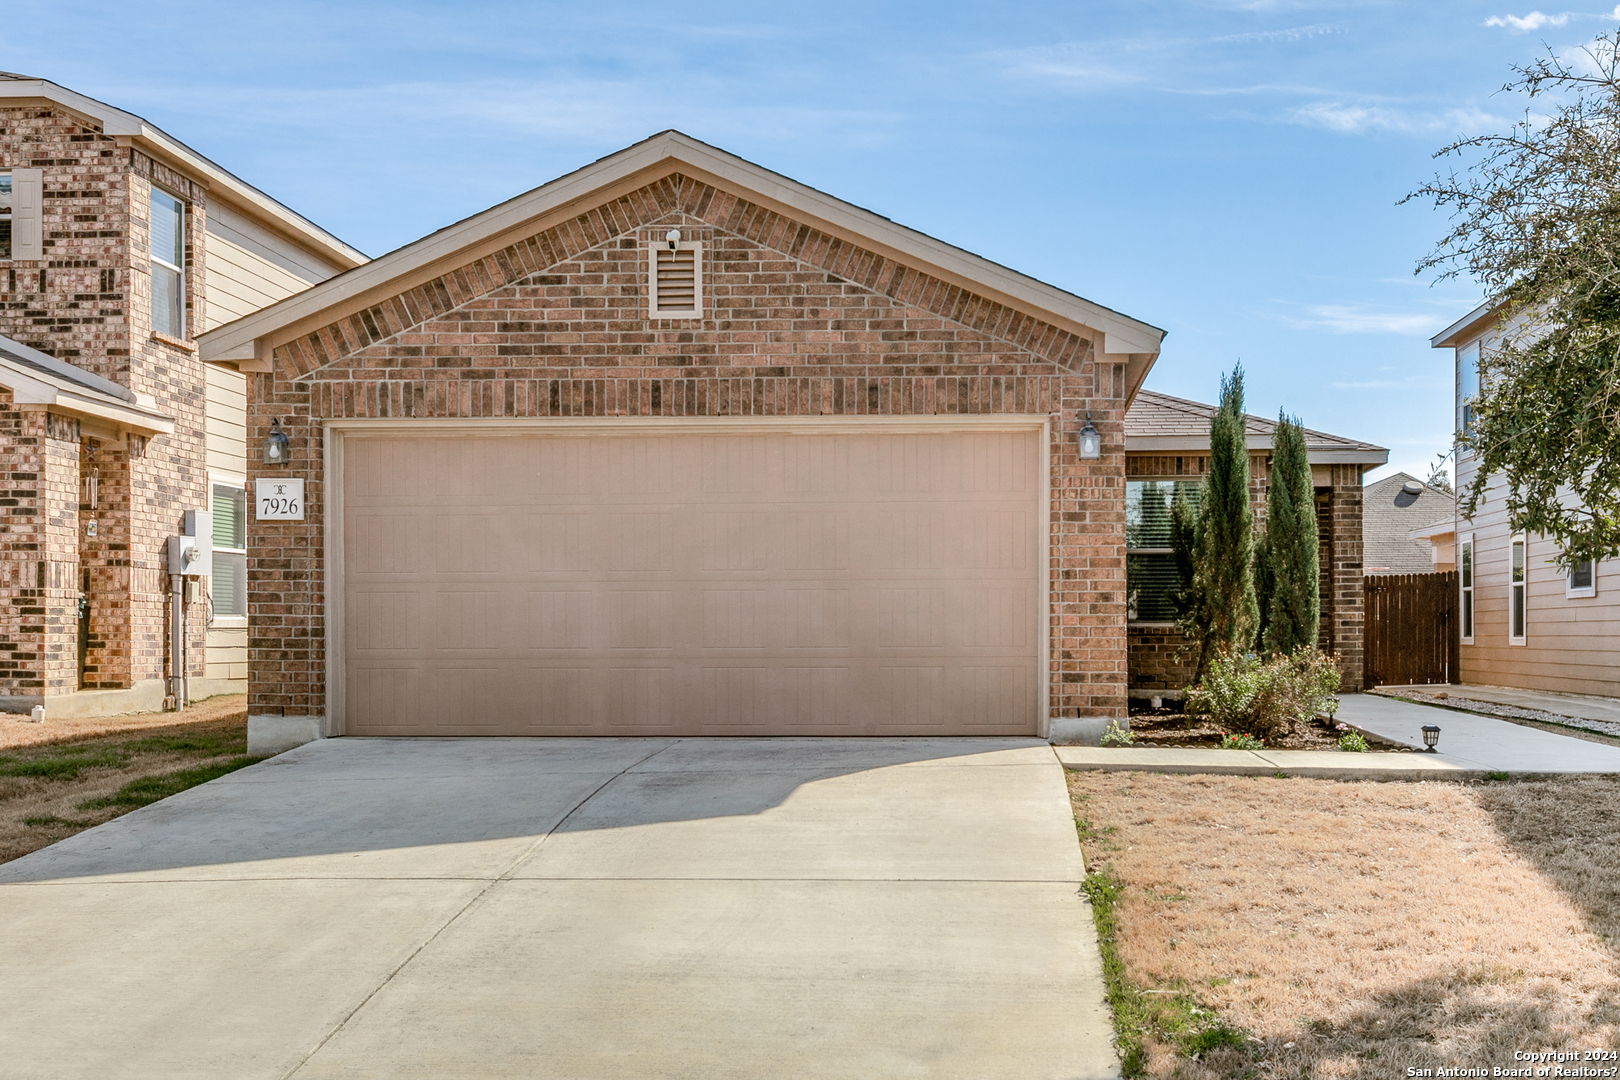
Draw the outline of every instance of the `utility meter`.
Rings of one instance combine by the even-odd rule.
[[[200,544],[197,536],[172,536],[169,540],[169,573],[190,576],[206,576],[210,574],[209,548]]]

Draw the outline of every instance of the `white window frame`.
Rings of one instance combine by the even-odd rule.
[[[246,477],[238,474],[209,472],[208,503],[211,515],[215,509],[214,503],[216,486],[242,491],[244,498],[243,522],[245,543],[249,501],[246,495]],[[240,629],[248,627],[248,619],[245,612],[241,615],[213,615],[209,627],[217,629]],[[231,554],[241,554],[246,562],[246,546],[240,549],[217,547],[213,550]],[[246,576],[244,572],[244,608],[245,604],[245,584]]]
[[[1573,585],[1574,573],[1573,568],[1566,572],[1565,581],[1565,598],[1574,599],[1594,598],[1597,594],[1596,589],[1597,582],[1598,564],[1597,560],[1590,560],[1590,577],[1589,584],[1585,586],[1577,586]]]
[[[1460,593],[1459,600],[1459,625],[1461,644],[1474,645],[1474,624],[1477,613],[1474,606],[1475,594],[1475,580],[1478,572],[1474,534],[1469,532],[1458,538],[1458,562]]]
[[[159,331],[155,325],[151,327],[152,333],[178,340],[186,341],[190,339],[189,322],[186,311],[187,291],[185,256],[191,216],[187,201],[181,196],[154,183],[150,186],[153,193],[161,193],[175,200],[180,209],[179,232],[179,254],[181,265],[177,266],[158,257],[151,243],[150,230],[148,236],[148,247],[149,261],[174,272],[178,281],[178,304],[180,325],[176,334]],[[149,322],[155,322],[155,318],[149,318]],[[149,221],[151,211],[148,207]]]
[[[1529,558],[1528,539],[1525,534],[1515,534],[1510,537],[1508,567],[1508,617],[1507,624],[1509,645],[1523,646],[1527,644],[1528,630],[1528,584]],[[1520,554],[1520,581],[1514,582],[1514,554],[1516,548]],[[1521,633],[1514,635],[1515,610],[1517,610]]]
[[[702,241],[678,242],[672,250],[666,242],[656,242],[648,246],[648,290],[649,318],[701,319],[704,306],[704,266]],[[671,308],[661,305],[658,293],[658,257],[661,250],[692,251],[694,264],[694,307]]]
[[[1458,438],[1468,433],[1471,427],[1471,413],[1463,389],[1463,376],[1465,370],[1471,362],[1477,397],[1479,382],[1479,364],[1483,347],[1482,341],[1476,340],[1458,348],[1455,399],[1455,429]]]

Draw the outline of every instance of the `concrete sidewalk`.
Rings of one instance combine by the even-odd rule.
[[[1583,740],[1493,718],[1366,694],[1342,695],[1337,720],[1388,739],[1420,748],[1423,744],[1421,728],[1426,724],[1441,727],[1437,758],[1463,767],[1516,774],[1567,773],[1620,773],[1620,746]]]
[[[48,1078],[396,1078],[845,1077],[1106,1078],[1119,1075],[1091,912],[1081,888],[1085,872],[1061,769],[1048,744],[1032,739],[334,739],[317,741],[0,866],[0,1075]]]
[[[1494,704],[1571,718],[1575,721],[1591,721],[1612,729],[1620,729],[1620,699],[1585,695],[1548,693],[1500,687],[1450,684],[1424,684],[1411,686],[1389,685],[1378,687],[1379,694],[1430,696],[1441,694],[1453,699]],[[1447,703],[1451,707],[1468,708],[1466,704]]]
[[[1421,728],[1429,724],[1442,728],[1437,753],[1348,753],[1336,751],[1238,750],[1187,748],[1054,746],[1054,750],[1065,767],[1072,770],[1135,771],[1237,775],[1278,775],[1359,780],[1481,779],[1490,774],[1518,775],[1620,773],[1620,747],[1574,738],[1492,718],[1371,695],[1342,695],[1337,720],[1389,740],[1419,749],[1424,747]]]

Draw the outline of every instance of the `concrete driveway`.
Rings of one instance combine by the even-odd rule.
[[[870,1077],[1079,1078],[1117,1075],[1090,912],[1078,887],[1084,873],[1060,767],[1049,746],[1029,740],[335,740],[315,743],[136,812],[0,868],[0,1068],[6,1077],[433,1077],[751,1078]]]

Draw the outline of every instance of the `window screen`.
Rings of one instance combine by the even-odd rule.
[[[156,187],[151,190],[151,231],[152,331],[177,338],[184,338],[184,207],[180,200]]]
[[[211,590],[214,616],[246,616],[245,547],[245,490],[227,485],[214,485],[212,504],[212,541],[213,549]]]

